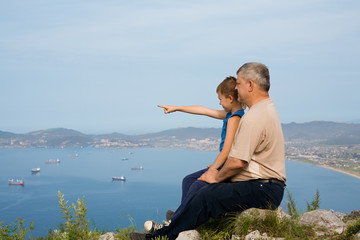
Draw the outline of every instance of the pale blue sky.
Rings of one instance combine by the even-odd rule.
[[[288,1],[284,0],[272,1],[259,0],[247,1],[232,0],[218,1],[213,0],[191,1],[144,0],[140,1],[95,0],[30,0],[0,0],[0,81],[1,85],[0,104],[0,130],[21,133],[57,127],[69,128],[86,133],[106,133],[117,132],[129,134],[146,133],[180,127],[221,127],[220,121],[204,117],[177,113],[166,115],[155,105],[160,104],[185,105],[202,105],[220,109],[215,89],[226,76],[233,75],[242,64],[249,61],[260,61],[269,67],[271,76],[270,95],[276,104],[282,123],[320,120],[344,122],[360,119],[360,1],[302,0]]]

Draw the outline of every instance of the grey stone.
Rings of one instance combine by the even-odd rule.
[[[291,219],[291,217],[289,214],[285,213],[281,207],[279,207],[275,210],[259,209],[255,208],[251,208],[244,211],[239,215],[240,219],[242,216],[246,216],[248,215],[253,216],[259,219],[265,219],[266,216],[270,214],[276,214],[276,215],[280,221],[287,219]]]
[[[341,221],[345,222],[346,214],[339,212],[333,211],[335,210],[330,209],[330,211],[334,213]]]
[[[202,238],[200,234],[197,230],[187,230],[189,231],[184,231],[180,233],[176,239],[177,240],[201,240]]]
[[[335,232],[340,234],[344,231],[345,227],[345,223],[333,212],[335,211],[325,210],[316,210],[308,212],[307,212],[302,215],[299,221],[300,224],[313,225],[316,232],[318,236],[325,235],[323,234],[330,233],[335,233]]]
[[[360,218],[360,210],[354,210],[349,213],[347,215],[346,213],[345,220],[346,221],[355,219]]]
[[[284,238],[278,238],[268,237],[266,233],[261,234],[258,230],[256,230],[252,232],[245,236],[245,240],[284,240]],[[239,237],[238,239],[240,239]]]
[[[100,240],[115,240],[116,238],[115,239],[115,234],[112,232],[107,232],[107,233],[100,236],[99,239]]]
[[[261,235],[259,231],[257,230],[254,231],[245,236],[245,240],[268,240],[267,236],[265,235]]]

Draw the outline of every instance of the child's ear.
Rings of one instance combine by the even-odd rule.
[[[228,96],[228,97],[232,103],[234,101],[234,97],[231,95]]]

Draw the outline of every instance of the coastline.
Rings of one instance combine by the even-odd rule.
[[[315,165],[317,166],[325,168],[338,172],[354,177],[358,179],[360,179],[360,176],[353,173],[348,172],[344,170],[331,167],[324,165]]]
[[[309,164],[320,167],[328,169],[334,171],[344,174],[354,177],[358,179],[360,179],[360,175],[359,175],[345,171],[345,170],[332,167],[326,165],[322,165],[313,163],[306,161],[299,160],[293,159],[286,159],[290,161],[295,161]]]

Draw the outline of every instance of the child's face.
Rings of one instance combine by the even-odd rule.
[[[228,112],[231,111],[232,107],[232,100],[231,98],[224,95],[220,93],[218,93],[218,97],[220,101],[219,103],[224,109],[224,110]]]

